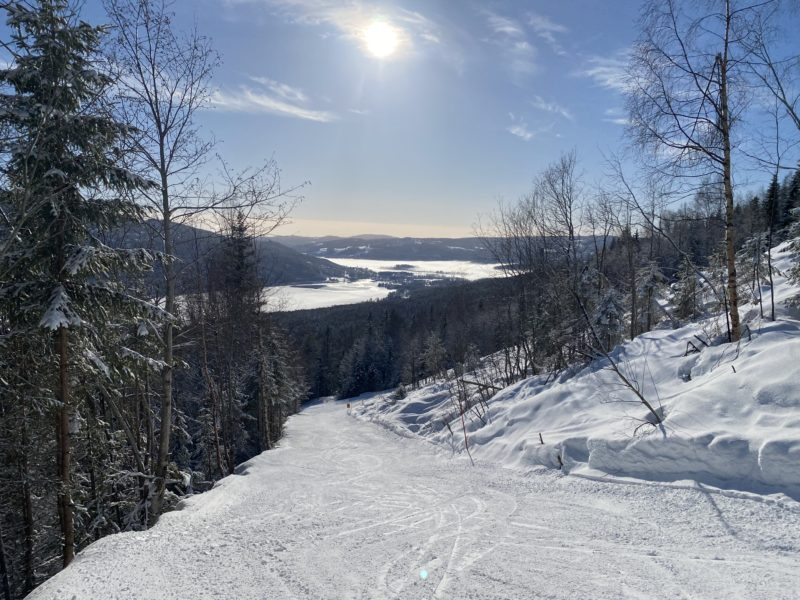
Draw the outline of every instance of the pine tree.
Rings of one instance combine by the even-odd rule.
[[[604,351],[609,352],[620,340],[625,326],[624,317],[625,311],[623,307],[623,299],[620,293],[614,288],[609,288],[605,293],[598,304],[592,317],[592,324],[596,334],[605,346]]]
[[[800,167],[794,173],[788,183],[788,189],[786,190],[785,199],[781,216],[781,226],[789,228],[797,218],[794,211],[800,208]]]
[[[63,548],[63,565],[73,560],[76,546],[72,432],[83,423],[89,389],[97,391],[104,381],[118,376],[111,359],[125,360],[122,349],[113,344],[124,338],[126,322],[135,333],[137,318],[157,318],[158,310],[130,295],[112,272],[146,269],[151,257],[144,251],[110,249],[99,241],[96,233],[143,216],[129,194],[150,184],[119,166],[121,143],[130,128],[109,118],[103,103],[111,83],[97,52],[104,31],[78,20],[66,0],[41,0],[35,3],[13,2],[4,5],[15,55],[12,67],[0,71],[0,84],[6,92],[0,97],[0,128],[9,133],[2,142],[4,188],[1,200],[8,226],[1,250],[0,300],[5,318],[2,338],[31,358],[26,378],[18,372],[3,373],[0,380],[8,383],[8,393],[19,398],[30,392],[30,376],[36,374],[40,412],[56,417],[57,504]],[[109,332],[116,333],[109,344]]]
[[[426,339],[421,359],[425,367],[428,376],[434,378],[442,376],[446,373],[446,365],[447,355],[446,350],[440,337],[436,332],[431,332]]]
[[[675,313],[678,318],[687,319],[691,319],[699,316],[702,312],[702,308],[701,293],[694,267],[685,259],[677,275],[677,282],[672,286],[675,293],[673,303],[675,306]]]

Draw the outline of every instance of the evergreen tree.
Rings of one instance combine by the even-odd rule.
[[[76,539],[72,433],[83,425],[91,398],[109,381],[122,377],[125,371],[114,367],[131,357],[117,343],[136,331],[138,318],[156,318],[158,310],[130,295],[113,272],[142,270],[151,259],[145,251],[111,249],[100,242],[96,234],[131,219],[140,220],[142,215],[129,194],[150,184],[119,166],[122,143],[130,128],[110,118],[103,104],[111,82],[97,51],[104,31],[79,20],[65,0],[41,0],[35,3],[13,2],[4,4],[15,57],[11,67],[0,71],[0,127],[7,133],[0,147],[4,187],[1,202],[8,221],[1,248],[0,299],[4,315],[2,347],[14,347],[30,359],[26,373],[12,367],[15,361],[2,360],[4,393],[19,399],[32,391],[30,381],[36,381],[36,406],[30,406],[29,417],[37,412],[56,422],[55,449],[58,479],[57,502],[64,566],[74,558]]]
[[[445,375],[446,369],[447,352],[439,335],[435,332],[431,332],[426,339],[421,359],[425,367],[427,375],[434,378]]]
[[[673,285],[674,295],[675,314],[678,318],[687,319],[692,319],[702,314],[702,305],[700,287],[698,283],[694,267],[690,264],[688,260],[684,260],[677,275],[677,282]]]
[[[605,345],[604,351],[608,352],[620,341],[625,325],[624,317],[625,311],[623,307],[623,299],[620,293],[614,288],[609,288],[602,297],[595,310],[592,318],[594,330],[599,338]]]
[[[789,227],[797,218],[794,211],[800,207],[800,167],[794,173],[788,183],[785,195],[785,199],[781,215],[780,227]]]

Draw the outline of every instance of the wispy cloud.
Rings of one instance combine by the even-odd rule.
[[[399,52],[408,51],[415,43],[439,45],[443,36],[438,26],[428,18],[418,12],[389,5],[379,5],[361,0],[222,0],[225,5],[230,6],[259,3],[266,6],[290,22],[304,25],[332,27],[344,38],[363,45],[365,32],[369,25],[379,20],[391,23],[400,40]]]
[[[552,128],[552,124],[545,127],[535,128],[531,128],[524,118],[516,116],[514,113],[509,112],[508,116],[512,123],[505,130],[526,142],[530,141],[539,135],[548,131]]]
[[[627,126],[631,123],[630,119],[625,115],[623,110],[618,108],[610,108],[605,111],[603,121],[617,125],[623,126]]]
[[[289,102],[296,103],[304,103],[308,101],[308,97],[301,89],[264,77],[250,76],[249,79],[254,82],[266,87],[274,94]]]
[[[559,115],[568,120],[574,120],[572,113],[565,107],[553,101],[547,101],[540,96],[536,95],[531,101],[531,105],[535,108],[544,111]]]
[[[576,73],[579,76],[587,77],[591,79],[598,85],[605,88],[617,91],[624,92],[629,89],[629,84],[627,76],[628,51],[623,51],[611,56],[591,56],[586,61],[586,65]]]
[[[513,19],[496,14],[488,11],[486,16],[488,24],[493,33],[505,35],[511,37],[521,37],[524,35],[524,31],[519,23]]]
[[[569,31],[567,27],[561,24],[555,22],[548,17],[534,12],[528,12],[528,23],[536,35],[547,43],[557,55],[565,56],[567,53],[557,39],[557,35],[566,33]]]
[[[489,10],[484,9],[481,11],[484,16],[491,35],[488,41],[499,48],[503,54],[503,61],[515,76],[528,75],[534,72],[537,67],[535,60],[536,56],[536,49],[526,38],[525,28],[522,23],[510,17],[498,14]]]
[[[309,100],[306,94],[300,89],[264,77],[248,77],[251,81],[259,85],[262,89],[254,89],[247,85],[241,85],[234,89],[218,89],[211,95],[211,103],[223,110],[235,112],[264,113],[319,122],[328,122],[336,120],[339,116],[329,111],[312,109],[307,106]]]

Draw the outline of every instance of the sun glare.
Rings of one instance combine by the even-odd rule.
[[[396,29],[384,22],[379,21],[371,24],[364,32],[364,40],[367,50],[374,56],[378,58],[385,58],[390,56],[396,51],[399,44],[399,37]]]

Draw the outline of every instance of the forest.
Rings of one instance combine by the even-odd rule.
[[[499,263],[505,266],[508,277],[419,290],[406,297],[395,295],[380,301],[308,311],[276,313],[273,320],[286,330],[308,373],[311,397],[334,395],[349,397],[404,385],[414,387],[442,373],[460,371],[479,357],[493,355],[507,385],[529,376],[593,358],[603,348],[610,349],[623,339],[631,339],[665,321],[677,324],[724,309],[724,295],[713,305],[705,304],[702,293],[723,288],[725,224],[723,199],[719,189],[709,184],[678,210],[662,209],[651,223],[636,221],[628,203],[612,204],[610,195],[604,194],[590,210],[592,234],[568,237],[570,222],[550,220],[560,202],[569,200],[573,210],[561,213],[577,221],[582,213],[578,206],[588,198],[528,197],[498,215],[483,239]],[[794,209],[800,208],[800,170],[787,173],[781,182],[775,177],[764,190],[734,205],[735,249],[742,270],[739,284],[746,304],[754,304],[769,316],[770,302],[755,291],[771,272],[763,251],[790,237]],[[568,158],[554,167],[570,189],[577,190],[575,162]],[[564,288],[566,263],[559,256],[573,256],[575,289]],[[676,295],[676,310],[669,312],[660,307]],[[602,335],[600,347],[592,334],[593,326]],[[576,298],[571,308],[563,299]]]
[[[293,201],[292,190],[281,189],[276,165],[270,161],[241,173],[224,169],[218,188],[199,193],[199,167],[209,160],[213,145],[194,125],[195,113],[208,103],[209,80],[219,60],[209,41],[194,31],[188,37],[170,28],[170,15],[163,2],[109,1],[106,8],[114,29],[83,23],[72,4],[57,0],[2,3],[11,37],[3,46],[13,52],[13,63],[0,72],[0,118],[2,165],[0,244],[0,579],[3,598],[19,598],[74,559],[76,551],[110,532],[146,529],[183,496],[208,489],[214,481],[232,473],[237,464],[277,443],[286,419],[306,397],[305,377],[284,334],[260,311],[263,273],[259,272],[254,235],[278,225]],[[175,260],[175,233],[182,223],[202,217],[217,225],[217,243]],[[146,247],[125,247],[125,231],[150,231]],[[176,283],[192,292],[178,297]]]
[[[166,4],[150,0],[105,0],[109,27],[83,22],[76,6],[65,0],[2,3],[10,37],[2,45],[13,56],[0,71],[0,488],[0,595],[19,599],[69,563],[91,542],[113,533],[148,529],[185,496],[207,490],[241,463],[279,443],[286,420],[307,400],[322,396],[350,397],[395,387],[398,394],[432,379],[462,377],[488,355],[505,386],[539,373],[559,373],[608,354],[616,344],[658,327],[671,327],[717,312],[724,316],[708,343],[735,342],[749,333],[740,316],[750,310],[773,320],[770,248],[800,236],[800,173],[793,153],[800,130],[793,63],[772,59],[768,14],[755,6],[722,20],[725,44],[711,49],[683,37],[670,4],[650,3],[629,68],[628,139],[644,163],[632,171],[629,159],[609,155],[607,181],[586,182],[577,151],[566,151],[535,175],[529,192],[515,202],[499,204],[476,231],[506,277],[413,290],[381,301],[309,311],[270,313],[262,310],[269,273],[260,255],[266,237],[289,218],[304,186],[284,186],[274,159],[236,171],[216,155],[215,141],[197,126],[197,114],[210,104],[213,74],[221,62],[210,40],[197,31],[176,31]],[[752,154],[737,127],[744,115],[760,111],[760,152]],[[764,90],[774,101],[766,111],[745,94],[729,94],[728,85]],[[743,155],[751,165],[749,184],[734,188],[734,167]],[[198,222],[215,231],[212,243],[185,236]],[[206,175],[210,162],[217,168],[212,182]]]

